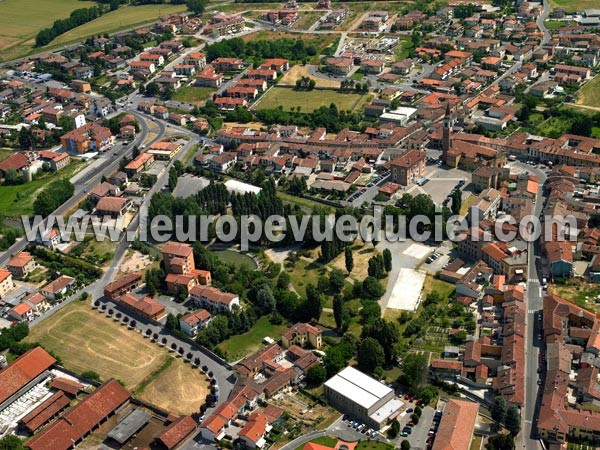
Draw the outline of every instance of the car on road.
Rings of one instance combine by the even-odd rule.
[[[400,433],[401,438],[402,437],[408,437],[409,434],[407,433],[409,432],[403,431]]]
[[[415,410],[412,408],[408,408],[406,411],[406,413],[411,413]]]

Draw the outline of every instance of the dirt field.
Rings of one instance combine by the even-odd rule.
[[[279,84],[282,85],[290,85],[295,86],[296,81],[302,77],[306,76],[316,81],[316,87],[323,87],[340,88],[340,82],[333,80],[328,80],[320,78],[314,77],[309,73],[308,66],[296,65],[291,68],[282,78]]]
[[[119,272],[125,274],[142,270],[151,265],[152,265],[152,261],[150,257],[141,253],[137,251],[128,251],[122,263],[119,268]]]
[[[111,320],[90,307],[89,303],[75,301],[66,307],[31,329],[27,342],[39,342],[48,350],[55,352],[62,360],[65,367],[80,373],[87,370],[92,370],[98,373],[103,381],[112,377],[123,382],[126,388],[132,389],[160,367],[169,356],[166,350],[161,349],[148,340]]]
[[[192,368],[189,364],[184,363],[181,358],[176,358],[158,377],[147,385],[141,394],[137,395],[142,400],[151,403],[160,408],[173,413],[181,415],[189,415],[198,411],[205,398],[208,393],[209,387],[208,379],[197,370]]]
[[[368,260],[372,258],[376,253],[371,243],[365,244],[357,238],[352,248],[353,250],[353,261],[354,265],[350,277],[356,280],[362,280],[368,269]],[[341,270],[346,274],[345,261],[345,255],[343,252],[329,264],[333,267]]]

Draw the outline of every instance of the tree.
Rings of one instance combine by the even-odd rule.
[[[363,325],[371,321],[376,320],[381,317],[381,308],[378,302],[371,300],[361,300],[362,309],[360,311],[361,321]]]
[[[173,167],[171,167],[169,171],[168,178],[168,186],[170,191],[173,192],[176,186],[178,181],[178,177],[177,170]]]
[[[425,383],[427,377],[428,361],[426,355],[414,353],[410,353],[403,359],[401,368],[408,384],[412,386],[418,387]]]
[[[22,175],[21,175],[13,168],[9,168],[5,173],[4,180],[4,184],[7,185],[15,185],[22,184],[24,180]]]
[[[410,416],[412,422],[416,425],[417,424],[418,424],[420,417],[420,416],[414,413]]]
[[[345,281],[345,277],[342,271],[338,269],[334,269],[330,272],[329,279],[329,287],[332,292],[337,293],[341,292],[341,291],[344,286]]]
[[[156,97],[160,92],[160,88],[158,84],[154,82],[150,82],[145,88],[145,95],[151,97]]]
[[[491,415],[492,419],[499,423],[504,422],[507,411],[507,404],[505,399],[501,396],[497,396],[494,400],[490,410]]]
[[[372,373],[377,367],[381,367],[385,360],[384,350],[379,342],[375,338],[368,337],[362,341],[359,347],[357,355],[357,359],[359,367],[364,370]]]
[[[177,331],[180,329],[179,322],[178,318],[174,315],[172,314],[168,314],[166,321],[165,327],[169,330],[173,331]]]
[[[316,387],[319,386],[326,380],[327,374],[325,367],[319,364],[308,369],[306,379],[307,384],[312,387]]]
[[[348,273],[352,272],[354,266],[352,248],[351,250],[350,246],[346,246],[345,251],[345,266]]]
[[[514,438],[510,435],[504,434],[495,434],[497,435],[490,436],[486,445],[486,450],[515,450]]]
[[[420,417],[422,415],[422,411],[421,407],[417,406],[415,406],[414,410],[414,414],[415,414]]]
[[[97,373],[93,371],[89,370],[90,371],[85,371],[81,373],[82,378],[98,382],[100,382],[100,375]]]
[[[18,437],[14,435],[5,435],[0,441],[0,450],[24,450],[23,441]]]
[[[193,12],[194,14],[199,15],[203,13],[208,2],[207,0],[187,0],[187,5],[189,10]]]
[[[333,313],[336,324],[336,327],[339,332],[342,329],[344,312],[344,301],[340,295],[335,295],[333,299]]]
[[[322,295],[314,285],[310,284],[306,286],[306,298],[305,307],[306,319],[310,321],[313,319],[317,321],[319,320],[323,309],[323,304]]]
[[[462,204],[462,193],[460,189],[457,189],[452,195],[452,206],[451,210],[453,215],[459,215]]]
[[[386,272],[390,272],[392,269],[392,255],[390,250],[386,248],[386,249],[383,250],[383,253],[384,265]]]
[[[396,420],[395,419],[392,423],[390,428],[388,432],[388,436],[391,440],[397,437],[400,431],[400,423]]]
[[[408,440],[404,439],[401,444],[400,448],[402,449],[400,450],[410,450],[411,448],[410,442]]]
[[[56,206],[49,193],[44,190],[37,197],[33,204],[34,214],[39,215],[45,217],[52,213],[56,208]]]
[[[519,410],[515,405],[510,405],[507,410],[505,417],[505,424],[507,428],[513,436],[517,435],[519,433],[521,425],[521,416]]]
[[[385,289],[381,285],[377,279],[369,275],[363,282],[362,286],[363,288],[363,292],[366,296],[377,299],[384,295]]]
[[[364,325],[361,336],[363,338],[372,337],[378,341],[384,351],[385,357],[385,363],[389,365],[393,364],[396,353],[396,345],[400,336],[399,330],[395,322],[388,321],[380,317]]]
[[[264,313],[262,314],[267,314],[275,310],[276,306],[276,302],[273,294],[270,288],[266,284],[263,288],[258,291],[256,298],[256,306]]]

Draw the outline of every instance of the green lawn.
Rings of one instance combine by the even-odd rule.
[[[30,50],[34,44],[34,39],[39,30],[51,26],[54,21],[58,19],[67,18],[74,9],[90,7],[97,4],[91,1],[69,0],[3,0],[0,4],[0,59],[5,60],[15,58]]]
[[[392,450],[395,448],[391,445],[383,442],[375,441],[368,441],[362,440],[355,448],[355,450]]]
[[[319,437],[314,439],[309,442],[317,444],[333,448],[337,445],[338,439],[334,437],[325,436],[323,437]],[[295,450],[301,450],[304,446],[306,444],[304,444],[300,446]]]
[[[556,117],[550,117],[545,121],[540,124],[537,128],[537,134],[544,136],[553,138],[557,138],[568,131],[572,125],[572,121]]]
[[[592,132],[591,137],[596,139],[600,139],[600,127],[592,127]]]
[[[6,217],[15,217],[20,218],[21,215],[29,215],[33,214],[33,203],[37,195],[46,184],[58,178],[70,178],[86,164],[79,160],[72,160],[71,164],[65,169],[61,171],[22,185],[10,186],[0,185],[0,209]]]
[[[598,6],[597,0],[550,0],[551,5],[555,8],[558,7],[564,8],[568,12],[580,11],[586,9],[597,8]]]
[[[301,107],[301,112],[309,113],[317,109],[322,106],[328,106],[332,103],[336,104],[339,110],[344,110],[357,111],[372,97],[368,95],[362,95],[354,93],[342,93],[332,90],[299,91],[291,88],[274,87],[257,103],[256,109],[274,109],[281,106],[285,111],[291,111],[292,107]]]
[[[312,211],[316,208],[319,208],[330,212],[332,211],[332,207],[326,205],[307,198],[299,197],[282,192],[277,191],[277,196],[284,202],[299,206],[304,209]]]
[[[400,37],[400,41],[394,49],[395,60],[400,61],[407,58],[409,54],[409,52],[414,46],[412,42],[409,38]],[[398,37],[397,35],[393,37]]]
[[[600,76],[596,76],[596,77],[588,82],[582,87],[578,93],[579,97],[577,103],[587,106],[598,107],[600,108]]]
[[[323,11],[311,11],[307,12],[299,12],[299,19],[293,26],[294,29],[304,30],[308,30],[324,13]]]
[[[10,149],[0,148],[0,161],[2,161],[7,158],[11,155],[15,153],[15,151]]]
[[[184,4],[179,5],[163,4],[132,6],[121,6],[118,10],[110,12],[95,20],[67,32],[56,38],[51,44],[53,46],[58,45],[62,45],[83,39],[89,36],[104,33],[113,33],[125,29],[153,21],[162,16],[185,11],[188,7]]]
[[[215,88],[205,87],[198,87],[190,86],[192,87],[185,86],[187,87],[182,87],[176,91],[173,97],[173,100],[182,102],[186,102],[194,104],[204,104],[207,99],[209,99],[216,90]]]
[[[552,20],[549,20],[544,22],[544,24],[548,30],[556,30],[565,27],[567,24],[565,22]]]
[[[252,328],[247,332],[240,335],[233,336],[218,345],[219,349],[226,352],[228,360],[232,361],[236,361],[258,350],[262,347],[264,338],[268,336],[276,340],[280,337],[281,333],[286,329],[286,325],[274,325],[270,323],[268,317],[264,316],[259,318]]]

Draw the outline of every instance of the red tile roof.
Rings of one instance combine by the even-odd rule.
[[[70,401],[64,394],[65,393],[59,391],[55,393],[19,421],[29,432],[33,433],[46,423],[53,417],[69,405]]]
[[[76,395],[78,392],[84,388],[84,386],[78,382],[67,378],[61,377],[57,377],[52,380],[50,386],[51,388],[59,390],[72,395]]]
[[[118,382],[111,380],[101,386],[89,396],[68,411],[60,418],[26,443],[27,447],[32,450],[65,450],[69,449],[86,436],[104,419],[109,416],[120,406],[130,399],[130,395]]]
[[[168,449],[176,448],[180,444],[196,430],[196,423],[190,416],[185,416],[176,420],[157,436],[157,439]]]
[[[53,365],[57,361],[40,347],[35,347],[18,358],[0,372],[0,404],[16,393]]]
[[[436,438],[434,442],[433,450],[469,450],[471,439],[478,413],[479,407],[478,403],[451,399],[447,404],[445,408]]]

